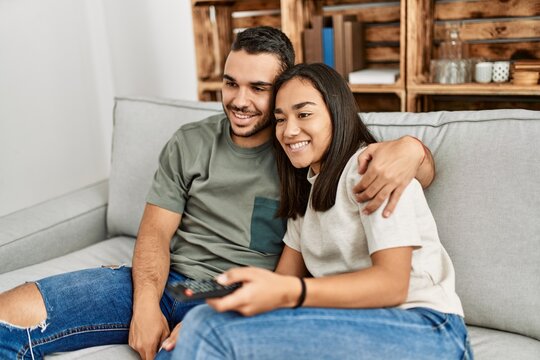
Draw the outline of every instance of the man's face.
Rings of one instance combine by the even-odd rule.
[[[273,83],[281,69],[278,57],[267,53],[253,55],[241,50],[230,52],[225,64],[222,89],[222,101],[225,112],[230,122],[232,131],[232,138],[235,143],[244,147],[254,147],[262,144],[271,138],[271,111],[270,106]]]

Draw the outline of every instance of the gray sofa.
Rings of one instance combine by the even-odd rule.
[[[421,113],[372,113],[360,115],[379,139],[392,139],[408,133],[420,137],[433,152],[437,167],[436,179],[426,194],[438,224],[440,236],[454,263],[457,279],[457,290],[462,299],[476,359],[540,359],[540,153],[540,112],[517,110]],[[0,218],[0,292],[23,282],[66,271],[109,264],[130,264],[132,251],[146,196],[161,147],[177,128],[184,123],[201,119],[221,111],[221,104],[152,99],[120,98],[116,100],[111,174],[108,180],[21,211]],[[136,359],[137,355],[126,345],[99,347],[47,357],[55,359]]]

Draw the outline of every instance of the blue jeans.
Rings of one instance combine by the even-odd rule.
[[[472,354],[464,321],[460,316],[442,313],[424,308],[404,310],[395,308],[377,309],[330,309],[316,308],[282,309],[251,317],[245,317],[234,312],[218,313],[206,305],[202,305],[190,312],[184,319],[180,337],[171,357],[175,360],[232,359],[292,359],[296,360],[311,359],[412,359],[416,360],[429,359],[472,359]]]
[[[39,359],[50,353],[70,351],[93,346],[113,344],[127,344],[132,313],[132,286],[131,267],[110,268],[105,267],[72,272],[43,279],[36,282],[44,300],[47,313],[47,318],[45,322],[33,328],[23,328],[0,323],[0,359]],[[202,301],[186,302],[177,302],[166,290],[160,302],[161,309],[168,321],[171,329],[182,320],[186,313],[196,305],[200,305]],[[185,276],[171,271],[167,281],[172,282],[184,280]]]

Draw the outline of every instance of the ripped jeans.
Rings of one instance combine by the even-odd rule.
[[[127,267],[114,268],[104,267],[67,273],[42,279],[36,282],[44,300],[48,318],[43,323],[31,328],[23,328],[0,322],[0,359],[42,359],[46,354],[76,350],[94,346],[114,344],[127,344],[132,313],[132,285],[131,268]],[[159,305],[169,324],[170,329],[180,322],[189,310],[202,303],[202,301],[184,302],[176,301],[166,290]],[[183,275],[171,271],[167,282],[176,282],[186,279]],[[169,358],[163,349],[158,358]]]

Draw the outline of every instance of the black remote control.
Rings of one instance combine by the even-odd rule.
[[[221,285],[214,280],[190,280],[192,279],[181,282],[177,282],[167,286],[168,289],[177,300],[186,301],[210,298],[221,297],[231,293],[242,285],[240,283],[236,283],[226,286]]]

